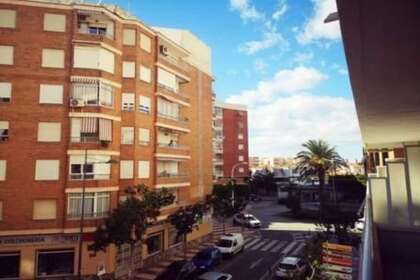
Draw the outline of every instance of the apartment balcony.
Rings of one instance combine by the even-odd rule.
[[[85,39],[104,42],[115,44],[115,24],[113,20],[109,18],[105,15],[99,12],[93,11],[88,11],[80,10],[77,15],[77,23],[75,27],[75,37],[81,39]]]
[[[175,90],[162,84],[158,83],[158,91],[156,94],[157,96],[161,96],[173,102],[179,103],[181,105],[186,106],[190,106],[190,98],[185,94]]]
[[[165,48],[161,46],[160,49],[158,57],[158,62],[168,67],[173,68],[178,71],[185,75],[188,75],[188,72],[191,68],[191,66],[179,57],[173,55],[167,51],[165,51]]]
[[[158,112],[157,125],[161,127],[167,128],[171,128],[177,130],[183,131],[185,132],[189,132],[189,119],[185,117],[165,114],[161,112]]]
[[[223,165],[224,163],[225,162],[221,159],[213,159],[213,165]]]
[[[184,184],[186,185],[190,183],[190,175],[184,172],[178,172],[172,173],[164,171],[163,172],[157,173],[156,177],[157,177],[156,183],[161,186],[170,185],[180,184],[180,185]]]
[[[80,77],[72,77],[71,94],[69,101],[69,105],[72,111],[101,111],[101,108],[104,108],[108,110],[112,110],[114,106],[115,91],[114,86],[98,79],[92,79]]]
[[[164,154],[178,155],[185,156],[189,156],[190,154],[190,147],[186,145],[184,145],[174,142],[171,142],[167,143],[157,143],[157,153]]]

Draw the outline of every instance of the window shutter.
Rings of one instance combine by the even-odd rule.
[[[142,49],[148,52],[151,52],[151,38],[146,35],[145,35],[141,33],[140,36],[140,45]]]
[[[99,140],[103,141],[107,141],[111,142],[112,140],[112,121],[108,119],[99,119]]]
[[[74,142],[80,142],[81,134],[81,118],[72,118],[71,121],[71,141]]]
[[[56,219],[56,200],[34,200],[33,205],[33,219],[35,220],[39,220]]]
[[[120,163],[120,179],[132,179],[134,175],[133,172],[134,166],[134,162],[131,160],[121,160]]]
[[[44,181],[58,180],[59,178],[59,160],[36,160],[35,179],[36,180],[46,180]]]
[[[0,101],[5,100],[10,100],[11,96],[12,87],[11,83],[4,82],[0,82]]]
[[[122,127],[121,130],[121,135],[122,139],[121,140],[121,144],[133,144],[134,140],[134,127]]]
[[[178,87],[177,80],[175,75],[163,69],[159,68],[158,69],[158,83],[166,88],[168,88],[176,92],[178,91]]]
[[[144,96],[140,95],[139,98],[139,111],[147,113],[150,113],[151,103],[151,101],[149,97]]]
[[[1,130],[5,130],[9,129],[9,122],[7,121],[0,121],[0,128]]]
[[[74,49],[74,67],[77,68],[94,69],[98,69],[99,63],[99,48],[95,47],[91,47],[75,46]]]
[[[136,44],[136,30],[134,29],[123,29],[123,43],[124,45],[133,46]]]
[[[114,73],[115,55],[110,51],[101,48],[99,51],[99,69],[110,73]]]
[[[42,104],[62,104],[63,102],[63,85],[53,85],[41,84],[40,87],[40,97],[39,102]]]
[[[14,47],[12,46],[6,46],[2,45],[4,46],[0,46],[0,64],[7,65],[13,65],[14,61]]]
[[[1,9],[0,10],[0,27],[5,28],[15,28],[16,26],[16,12],[15,10]]]
[[[59,142],[61,139],[61,123],[57,122],[39,122],[38,125],[38,141],[41,142]]]
[[[147,66],[140,65],[140,71],[139,69],[140,75],[140,80],[144,81],[145,82],[150,83],[151,81],[151,72],[150,68],[146,67]]]
[[[122,110],[125,111],[133,111],[135,106],[135,94],[133,93],[123,93],[122,96]]]
[[[0,160],[0,181],[5,181],[6,179],[7,162],[6,160]]]
[[[138,161],[138,178],[149,178],[150,176],[150,165],[149,161]]]
[[[135,78],[135,62],[128,61],[124,61],[123,64],[123,72],[122,74],[124,78]]]
[[[64,50],[56,49],[43,49],[42,52],[42,67],[55,68],[64,68]]]
[[[138,132],[139,134],[139,140],[140,144],[145,144],[149,143],[150,139],[150,130],[148,129],[143,128],[139,128]]]
[[[44,30],[47,31],[61,32],[65,32],[66,26],[66,17],[65,15],[57,14],[53,14],[45,13],[44,16]]]

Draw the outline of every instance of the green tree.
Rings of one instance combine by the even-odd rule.
[[[266,168],[267,169],[264,169],[254,173],[249,182],[252,188],[253,192],[257,192],[260,190],[264,190],[266,194],[267,193],[275,188],[274,177],[274,173],[270,171]]]
[[[108,246],[112,244],[120,248],[124,244],[130,245],[130,264],[128,272],[129,279],[133,279],[134,263],[134,253],[135,245],[140,241],[140,258],[142,253],[141,250],[147,228],[155,222],[160,212],[160,208],[172,204],[175,198],[174,195],[164,188],[157,190],[151,190],[143,184],[130,188],[126,191],[127,195],[127,199],[119,203],[117,208],[113,209],[111,213],[96,230],[94,236],[94,243],[89,246],[89,250],[95,253],[99,251],[105,251]]]
[[[213,185],[213,193],[210,199],[211,204],[213,209],[213,214],[214,216],[222,218],[223,228],[223,233],[225,233],[225,220],[240,212],[244,210],[248,202],[249,192],[249,188],[245,185],[237,185],[232,182],[230,182],[224,185]]]
[[[296,170],[299,174],[301,180],[311,180],[313,177],[317,177],[319,181],[320,196],[320,205],[319,210],[320,218],[322,219],[324,213],[325,195],[324,191],[325,187],[325,178],[327,174],[334,173],[337,168],[346,166],[346,164],[342,157],[336,152],[336,148],[334,146],[330,146],[325,140],[309,140],[302,145],[305,149],[297,154],[296,160],[298,160]]]
[[[202,219],[204,215],[209,209],[208,204],[202,202],[198,202],[198,203],[184,207],[179,208],[175,213],[169,216],[169,220],[172,225],[177,229],[177,238],[181,237],[183,238],[184,254],[184,259],[186,259],[187,249],[187,235],[193,231],[193,230],[198,228],[198,224]]]

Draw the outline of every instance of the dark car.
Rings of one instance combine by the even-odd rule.
[[[167,267],[165,271],[160,274],[156,279],[157,280],[194,280],[197,275],[197,269],[193,262],[189,261],[181,260],[180,261],[176,261],[172,263]]]
[[[195,266],[201,271],[206,271],[218,264],[219,264],[222,258],[222,255],[220,250],[214,247],[209,247],[200,251],[194,256],[192,260]]]

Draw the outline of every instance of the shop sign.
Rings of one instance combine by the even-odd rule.
[[[13,245],[22,245],[45,244],[70,244],[77,243],[79,239],[79,235],[34,235],[30,236],[22,236],[4,237],[0,237],[0,246]]]

